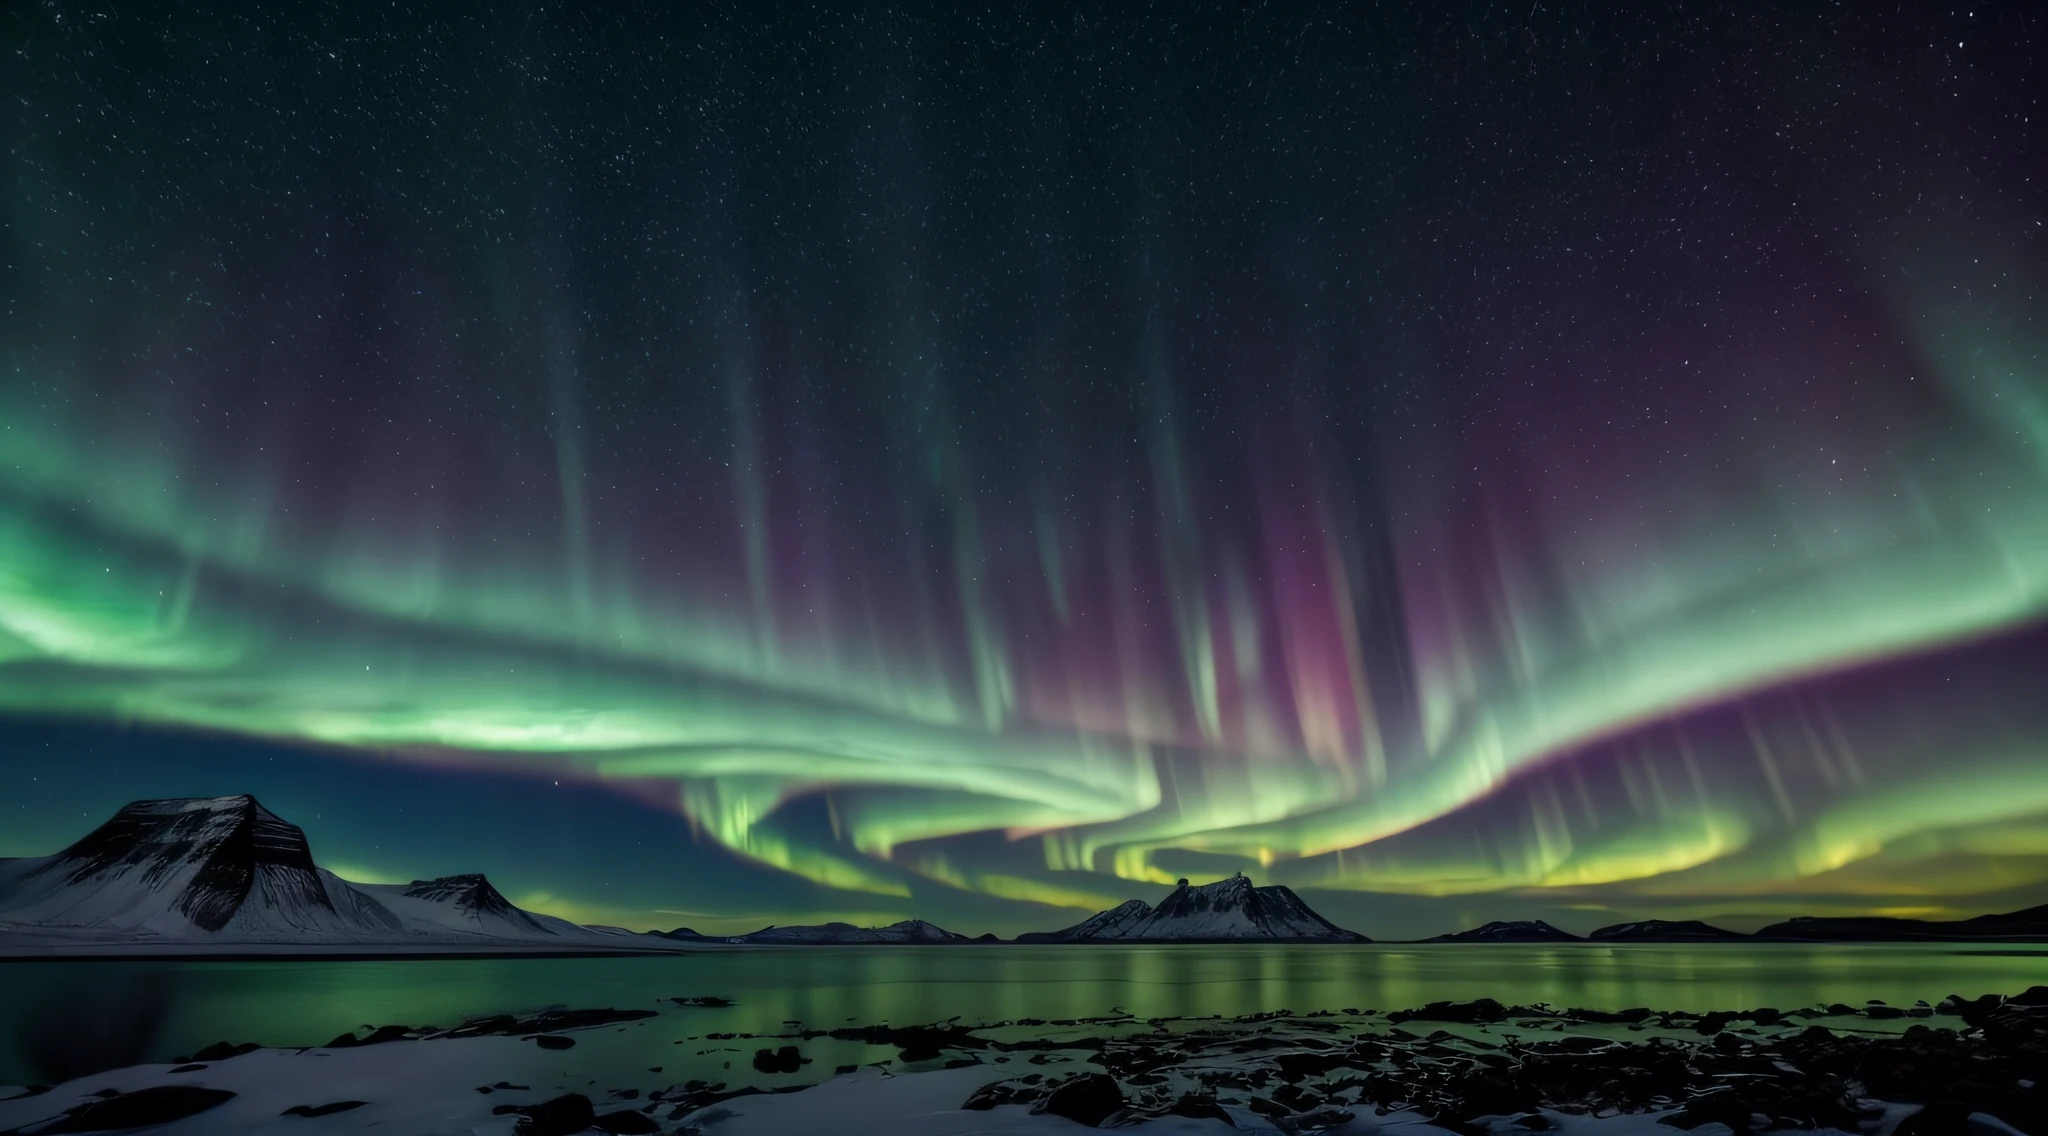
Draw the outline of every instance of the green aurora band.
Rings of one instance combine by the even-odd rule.
[[[1396,205],[1356,250],[1306,220],[1367,210],[1344,193],[1284,224],[1284,251],[1201,293],[1238,252],[1147,211],[1142,163],[1108,194],[1137,218],[1072,233],[1010,198],[961,220],[936,136],[841,124],[846,155],[761,189],[759,168],[808,170],[787,152],[710,151],[607,182],[601,153],[541,158],[508,143],[471,155],[440,118],[357,154],[404,192],[328,170],[329,196],[286,200],[294,166],[263,130],[219,143],[255,169],[246,197],[181,148],[187,98],[77,128],[142,173],[105,175],[55,126],[30,138],[9,214],[10,281],[37,281],[0,336],[0,712],[243,735],[293,746],[600,784],[683,815],[709,841],[884,910],[936,887],[1075,910],[1108,906],[1152,885],[1243,870],[1338,894],[1516,898],[1619,912],[1982,911],[2048,883],[2048,361],[2040,219],[1919,169],[1873,206],[1832,181],[1817,212],[1847,231],[1919,193],[1955,207],[1732,267],[1722,252],[1621,253],[1589,276],[1554,267],[1629,223],[1662,234],[1667,202],[1514,229],[1556,254],[1477,297],[1454,290],[1497,270],[1477,220],[1454,255],[1408,245]],[[1871,111],[1816,102],[1803,77],[1780,77],[1769,102],[1815,139]],[[522,142],[564,113],[511,74],[484,79]],[[849,47],[844,102],[893,108],[907,81],[866,72]],[[1409,305],[1343,355],[1328,328],[1428,293],[1455,315]],[[1630,306],[1625,279],[1689,296],[1685,267],[1724,298]],[[1038,236],[1060,248],[1113,247],[983,278]],[[71,98],[67,71],[40,55],[23,106]],[[419,172],[445,151],[481,170],[459,193]],[[1398,378],[1418,355],[1451,393]],[[605,155],[650,137],[613,123]],[[989,247],[1015,207],[1022,244]],[[1575,192],[1601,179],[1533,172]]]
[[[1006,897],[1087,908],[1120,893],[1074,872],[1169,880],[1153,856],[1179,848],[1269,864],[1276,878],[1320,887],[1443,894],[1596,885],[1682,874],[1733,889],[1833,872],[1933,833],[2019,823],[2012,836],[1981,837],[2047,856],[2048,772],[2038,737],[1992,737],[1892,783],[1851,772],[1865,748],[1842,724],[1748,727],[1747,755],[1688,752],[1682,728],[1639,756],[1645,768],[1686,768],[1640,817],[1598,811],[1587,834],[1538,807],[1517,857],[1404,848],[1398,837],[1492,796],[1524,771],[1690,712],[1879,660],[1940,649],[2026,625],[2048,610],[2048,424],[2035,344],[1971,345],[1934,330],[1919,351],[1948,414],[1938,446],[1899,446],[1859,484],[1793,483],[1767,514],[1673,491],[1688,511],[1655,518],[1598,512],[1535,548],[1498,543],[1490,594],[1475,598],[1432,583],[1453,569],[1421,547],[1403,550],[1402,604],[1427,613],[1409,623],[1419,725],[1392,747],[1336,695],[1379,693],[1357,650],[1279,638],[1278,659],[1219,642],[1264,619],[1321,625],[1333,610],[1238,594],[1213,628],[1199,583],[1172,598],[1182,665],[1142,677],[1182,689],[1049,723],[1018,709],[1020,664],[968,618],[971,679],[947,682],[944,660],[845,634],[785,643],[765,617],[735,618],[716,598],[646,594],[607,582],[601,553],[573,572],[512,568],[379,539],[374,518],[320,550],[270,519],[278,496],[198,486],[172,444],[45,411],[60,374],[10,384],[0,411],[0,700],[7,708],[177,725],[660,786],[706,833],[738,852],[836,888],[906,896],[905,873]],[[1296,723],[1279,729],[1274,705],[1243,709],[1233,738],[1213,708],[1218,670],[1285,671]],[[944,841],[993,829],[1045,850],[1040,870],[954,863]],[[837,835],[779,827],[784,801],[831,791]],[[1762,768],[1770,793],[1715,791],[1699,773],[1737,762]],[[1160,542],[1166,580],[1210,577],[1198,549]],[[1564,579],[1564,611],[1529,612],[1525,579]],[[1331,591],[1351,580],[1336,542],[1323,550]],[[1059,606],[1060,572],[1039,579],[1046,609]],[[956,560],[974,560],[972,526],[958,525]],[[1170,721],[1174,701],[1194,710],[1187,730]],[[1833,790],[1786,786],[1820,776]]]

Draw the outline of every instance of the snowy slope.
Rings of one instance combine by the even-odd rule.
[[[668,944],[658,939],[586,928],[514,907],[480,874],[385,886],[352,884],[317,866],[303,832],[246,795],[215,798],[137,801],[123,808],[109,821],[56,856],[0,862],[0,935],[40,948],[67,943],[106,945],[436,946],[655,949]]]
[[[1191,886],[1184,880],[1155,908],[1135,899],[1060,932],[1019,937],[1021,942],[1316,941],[1349,942],[1369,941],[1324,920],[1285,886],[1254,887],[1242,874],[1207,885]]]

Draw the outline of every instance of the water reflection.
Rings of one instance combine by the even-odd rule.
[[[745,1071],[750,1043],[693,1041],[710,1032],[781,1033],[789,1020],[822,1030],[852,1023],[1077,1018],[1125,1010],[1142,1017],[1236,1015],[1279,1009],[1397,1008],[1487,996],[1505,1001],[1607,1009],[1640,1006],[1697,1010],[1841,1002],[1937,1000],[1950,993],[2016,992],[2042,979],[2044,954],[1977,955],[1938,945],[1673,945],[1617,947],[1569,945],[1163,947],[759,948],[656,958],[236,963],[28,963],[0,965],[0,1083],[49,1082],[73,1070],[168,1058],[220,1040],[315,1046],[365,1024],[452,1024],[470,1016],[559,1006],[659,1007],[664,1015],[647,1029],[607,1036],[571,1051],[576,1062],[618,1061],[720,1072],[729,1060]],[[815,1041],[809,1049],[819,1060],[800,1080],[829,1075],[832,1065],[893,1055]],[[731,1009],[680,1009],[664,999],[706,993],[735,999]]]

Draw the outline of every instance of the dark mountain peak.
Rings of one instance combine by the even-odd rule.
[[[1663,941],[1717,939],[1737,939],[1745,936],[1695,920],[1674,921],[1657,919],[1648,919],[1605,926],[1595,930],[1587,937],[1596,941]]]
[[[441,877],[429,880],[414,880],[403,893],[410,897],[450,903],[463,910],[482,913],[507,914],[517,910],[489,881],[484,874],[470,873]]]
[[[2048,938],[2048,904],[2012,912],[1987,914],[1959,921],[1931,921],[1892,917],[1828,917],[1800,916],[1759,929],[1755,937],[1767,939],[1895,941],[1927,940],[1956,941],[2013,939],[2034,940]]]
[[[1240,873],[1199,887],[1182,878],[1156,908],[1134,898],[1062,931],[1019,936],[1019,942],[1179,941],[1366,941],[1363,937],[1333,925],[1309,908],[1292,890],[1282,886],[1257,887]]]
[[[467,873],[411,882],[403,893],[407,897],[445,905],[483,925],[492,920],[512,923],[519,931],[546,934],[552,933],[529,913],[510,902],[481,873]]]
[[[860,928],[846,922],[830,922],[818,925],[780,927],[770,926],[748,934],[727,938],[727,942],[757,944],[921,944],[967,942],[967,937],[944,929],[921,919],[910,919],[876,928]]]
[[[2004,928],[2034,928],[2037,934],[2048,930],[2048,903],[2011,912],[1980,915],[1961,922],[1970,926],[1988,926]]]
[[[1425,941],[1434,942],[1547,942],[1578,941],[1579,937],[1563,931],[1541,920],[1523,921],[1492,921],[1474,929],[1437,936]]]
[[[1260,905],[1260,895],[1249,880],[1240,873],[1232,877],[1203,886],[1192,886],[1183,878],[1172,892],[1153,909],[1155,918],[1189,918],[1216,912],[1243,910]]]
[[[146,889],[181,887],[173,908],[204,930],[217,932],[233,918],[260,877],[267,892],[281,892],[292,901],[332,911],[332,905],[320,881],[304,832],[263,807],[251,794],[218,797],[141,800],[125,805],[112,818],[38,869],[36,876],[60,876],[67,885],[84,885],[120,878]]]

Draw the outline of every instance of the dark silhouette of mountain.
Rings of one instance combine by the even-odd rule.
[[[746,934],[726,937],[705,937],[683,927],[669,933],[664,937],[685,941],[716,942],[745,945],[860,945],[864,944],[925,945],[963,943],[971,941],[967,936],[946,930],[923,920],[912,919],[877,928],[861,928],[841,922],[802,926],[770,927]]]
[[[1587,938],[1592,941],[1637,942],[1686,942],[1731,940],[1747,938],[1739,933],[1725,930],[1696,920],[1674,921],[1653,919],[1611,925],[1595,929]]]
[[[1283,886],[1255,887],[1241,874],[1197,888],[1184,879],[1156,908],[1133,899],[1061,931],[1019,935],[1017,943],[1303,941],[1338,942],[1370,942],[1365,937],[1338,927],[1309,908],[1292,890]]]
[[[1956,921],[1932,921],[1877,917],[1799,917],[1764,927],[1755,934],[1758,939],[1814,941],[1993,941],[2005,939],[2030,940],[2048,938],[2048,904],[2013,912],[1987,915]]]
[[[1423,942],[1492,943],[1562,942],[1580,941],[1580,937],[1560,930],[1541,920],[1528,921],[1497,921],[1487,923],[1477,928],[1433,937]]]
[[[402,891],[405,898],[439,905],[448,913],[440,922],[453,920],[456,924],[482,932],[517,936],[554,934],[540,919],[510,903],[482,874],[463,874],[428,880],[415,880]]]

